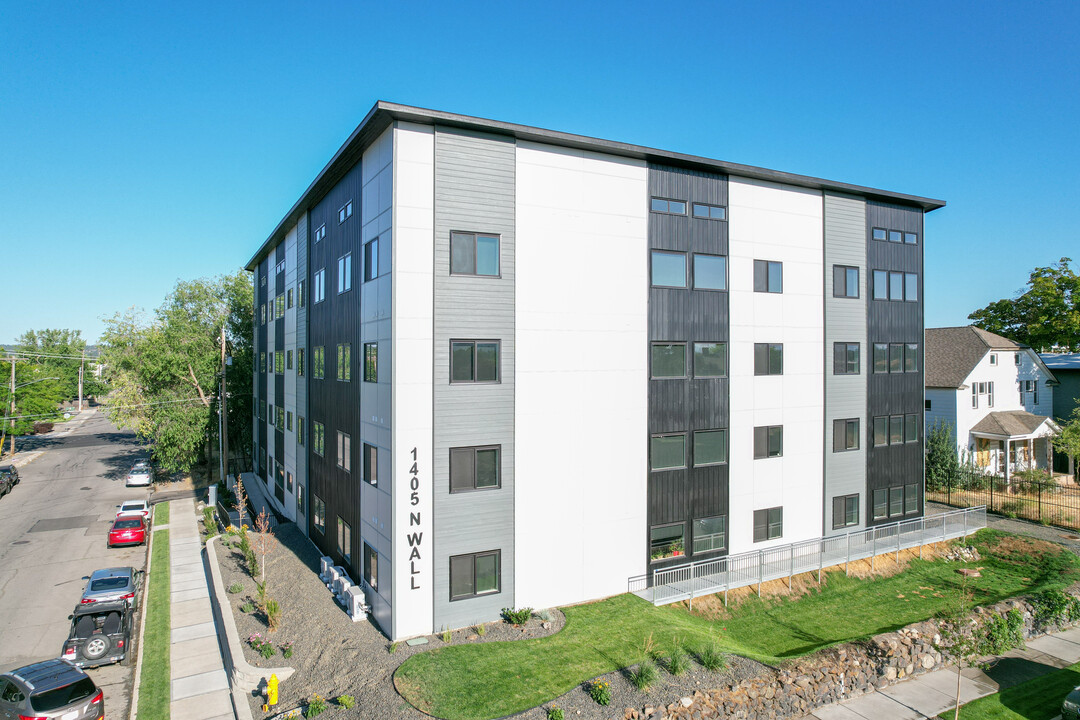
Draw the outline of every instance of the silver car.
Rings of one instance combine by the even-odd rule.
[[[105,715],[103,693],[85,672],[64,659],[53,659],[29,665],[0,675],[0,717],[7,718],[29,717],[44,720],[101,720]]]
[[[153,481],[152,469],[148,465],[142,464],[136,464],[130,471],[126,478],[126,485],[130,487],[135,486],[150,486]]]
[[[136,603],[142,572],[130,567],[117,567],[96,570],[90,577],[81,599],[80,604],[118,600],[125,600],[129,607],[134,607]]]

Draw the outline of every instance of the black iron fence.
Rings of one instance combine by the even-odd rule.
[[[925,499],[958,507],[986,506],[987,511],[1003,515],[1076,530],[1080,530],[1080,487],[1068,479],[1061,477],[1054,479],[1042,472],[1025,472],[1007,482],[1003,476],[985,475],[976,471],[962,470],[951,477],[938,481],[927,478]]]

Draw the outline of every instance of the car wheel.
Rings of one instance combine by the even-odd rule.
[[[91,660],[97,660],[105,656],[111,647],[111,643],[108,637],[104,635],[97,635],[89,639],[83,647],[82,651],[84,656]]]

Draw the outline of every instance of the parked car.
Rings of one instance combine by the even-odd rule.
[[[117,513],[118,517],[124,515],[140,515],[149,522],[151,513],[151,507],[148,501],[142,500],[130,500],[122,502]]]
[[[123,600],[130,606],[134,606],[137,601],[138,590],[141,583],[142,572],[130,567],[117,567],[96,570],[91,575],[81,598],[81,604]]]
[[[7,718],[33,718],[41,720],[61,719],[66,720],[102,720],[106,714],[103,693],[86,673],[65,659],[51,659],[22,667],[0,675],[0,716]]]
[[[135,464],[129,472],[126,478],[126,485],[130,487],[139,486],[150,486],[153,481],[153,473],[151,467],[143,461]]]
[[[137,516],[118,516],[113,522],[108,532],[107,545],[111,547],[122,545],[138,545],[146,542],[146,520]]]
[[[1080,717],[1080,685],[1071,691],[1065,698],[1061,707],[1061,720],[1078,720]]]
[[[2,465],[0,468],[0,496],[8,493],[18,483],[20,479],[17,468],[12,465]]]
[[[134,610],[122,601],[110,601],[77,606],[72,614],[69,635],[63,646],[62,658],[81,668],[126,661],[129,656]]]

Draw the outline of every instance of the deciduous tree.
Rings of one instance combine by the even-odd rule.
[[[969,318],[975,325],[1041,351],[1059,348],[1072,352],[1080,351],[1080,278],[1069,265],[1072,259],[1064,257],[1052,266],[1035,268],[1030,275],[1027,289],[1015,297],[998,300],[970,314]]]

